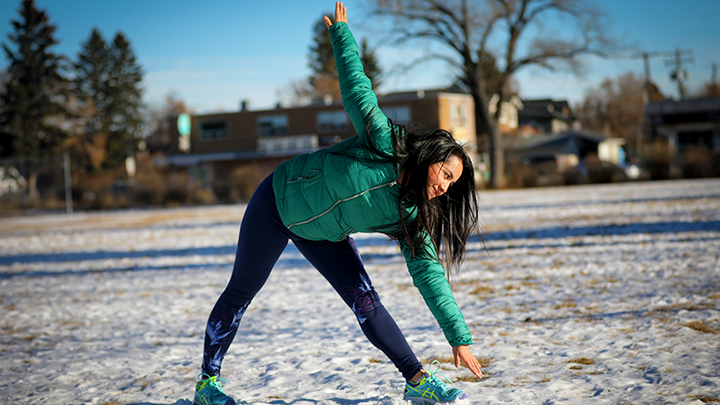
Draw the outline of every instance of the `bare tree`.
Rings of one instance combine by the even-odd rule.
[[[313,89],[307,79],[297,79],[289,82],[284,86],[276,89],[275,93],[278,100],[278,104],[285,107],[297,107],[310,104],[313,99]]]
[[[507,83],[516,72],[527,66],[537,66],[553,71],[564,68],[578,73],[582,65],[579,56],[590,54],[604,56],[615,47],[615,41],[607,36],[606,17],[599,7],[587,0],[373,0],[371,15],[389,18],[393,25],[390,33],[396,46],[412,40],[428,40],[442,45],[444,51],[437,53],[431,52],[407,65],[412,66],[427,60],[438,59],[445,61],[456,68],[462,81],[474,98],[479,145],[483,136],[488,136],[491,166],[491,186],[500,188],[504,182],[504,162],[502,137],[497,128],[497,120],[501,111],[500,104],[509,98]],[[493,117],[488,113],[488,102],[482,78],[482,55],[493,54],[501,61],[498,106]],[[562,34],[543,31],[543,23],[556,22],[564,24]]]
[[[641,146],[645,119],[644,114],[646,83],[644,78],[635,76],[631,71],[614,79],[606,78],[597,88],[589,89],[586,93],[582,103],[575,107],[575,111],[580,117],[584,128],[592,129],[609,136],[625,138],[631,155],[636,155]],[[655,85],[651,83],[650,88],[652,89],[651,100],[660,100],[664,98]]]

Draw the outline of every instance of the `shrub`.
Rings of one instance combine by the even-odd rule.
[[[652,142],[644,145],[638,150],[638,157],[645,170],[652,180],[659,180],[671,178],[671,155],[667,140],[663,139],[657,139]]]
[[[585,158],[585,163],[587,170],[587,179],[589,183],[606,183],[627,181],[627,176],[621,168],[609,162],[602,161],[595,155],[590,155]]]
[[[700,178],[717,176],[718,157],[716,153],[708,150],[703,146],[698,145],[694,145],[680,154],[680,167],[683,178]]]

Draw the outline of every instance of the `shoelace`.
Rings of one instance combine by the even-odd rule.
[[[447,380],[453,388],[457,388],[451,380],[440,371],[440,363],[436,360],[432,361],[428,370],[428,374],[430,375],[430,380],[436,385],[440,387],[444,394],[447,390],[447,387],[445,383],[434,375],[438,374]],[[436,367],[435,371],[431,371],[434,364]]]
[[[227,383],[227,381],[223,379],[216,376],[213,378],[207,374],[202,374],[198,377],[201,378],[204,376],[208,377],[207,380],[207,384],[221,393],[224,394],[224,392],[222,388],[222,383],[220,382],[224,382]]]

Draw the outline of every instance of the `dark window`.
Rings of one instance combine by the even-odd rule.
[[[287,134],[288,119],[286,115],[274,115],[270,116],[265,116],[257,118],[257,132],[258,136],[279,135],[283,135]]]
[[[341,132],[347,132],[349,128],[348,123],[348,116],[344,110],[340,110],[336,111],[329,111],[319,112],[317,115],[317,129],[318,133]]]
[[[226,122],[222,121],[217,121],[213,122],[202,122],[200,125],[200,140],[216,140],[225,139],[228,137],[227,128]]]

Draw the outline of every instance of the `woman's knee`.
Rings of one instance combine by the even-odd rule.
[[[369,287],[371,288],[367,289],[359,287],[350,292],[349,296],[348,304],[361,324],[370,318],[374,318],[377,314],[378,309],[382,308],[382,304],[379,296],[372,286]]]

